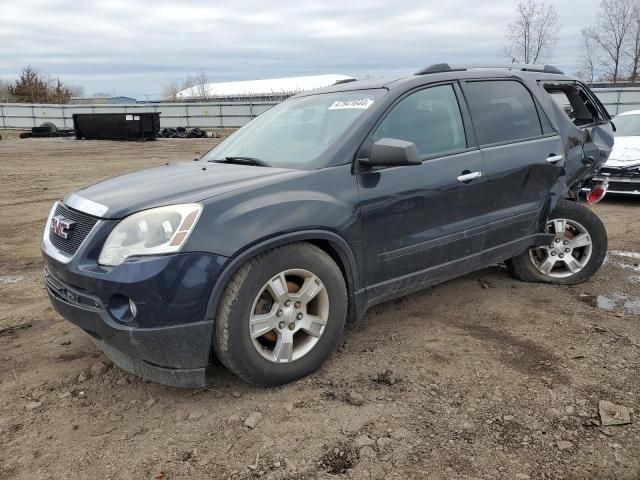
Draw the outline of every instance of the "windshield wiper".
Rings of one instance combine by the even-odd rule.
[[[266,167],[270,167],[271,165],[264,161],[257,158],[252,157],[238,156],[229,156],[222,160],[212,160],[209,162],[220,163],[226,163],[244,165],[248,165]]]

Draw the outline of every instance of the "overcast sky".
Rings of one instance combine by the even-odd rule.
[[[428,64],[445,61],[503,62],[506,24],[514,17],[517,0],[365,0],[290,0],[285,1],[237,0],[222,2],[183,0],[144,2],[137,0],[0,0],[0,79],[14,79],[24,65],[30,64],[44,73],[61,77],[64,81],[84,86],[86,95],[101,92],[143,98],[157,98],[166,82],[182,79],[189,72],[206,69],[212,82],[329,73],[377,77],[411,73]],[[581,29],[595,21],[599,0],[550,0],[558,7],[563,28],[551,62],[571,73],[579,68],[578,53]]]

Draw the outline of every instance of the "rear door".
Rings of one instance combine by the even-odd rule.
[[[469,108],[476,135],[484,160],[484,174],[487,187],[489,207],[486,222],[488,226],[485,249],[506,248],[539,231],[539,218],[549,197],[551,187],[563,173],[565,162],[563,141],[559,134],[554,131],[549,121],[527,87],[516,79],[499,79],[495,80],[465,81],[462,85]]]

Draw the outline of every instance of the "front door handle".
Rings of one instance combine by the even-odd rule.
[[[458,182],[468,182],[475,179],[482,177],[482,173],[479,171],[475,172],[464,173],[457,177]]]
[[[554,164],[559,162],[563,160],[565,156],[561,155],[551,155],[546,159],[547,163]]]

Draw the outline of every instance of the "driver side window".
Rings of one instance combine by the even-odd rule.
[[[391,138],[413,142],[422,157],[465,149],[467,145],[463,123],[457,99],[453,87],[449,85],[442,85],[421,90],[406,97],[396,105],[381,123],[373,135],[374,142],[382,138]]]

